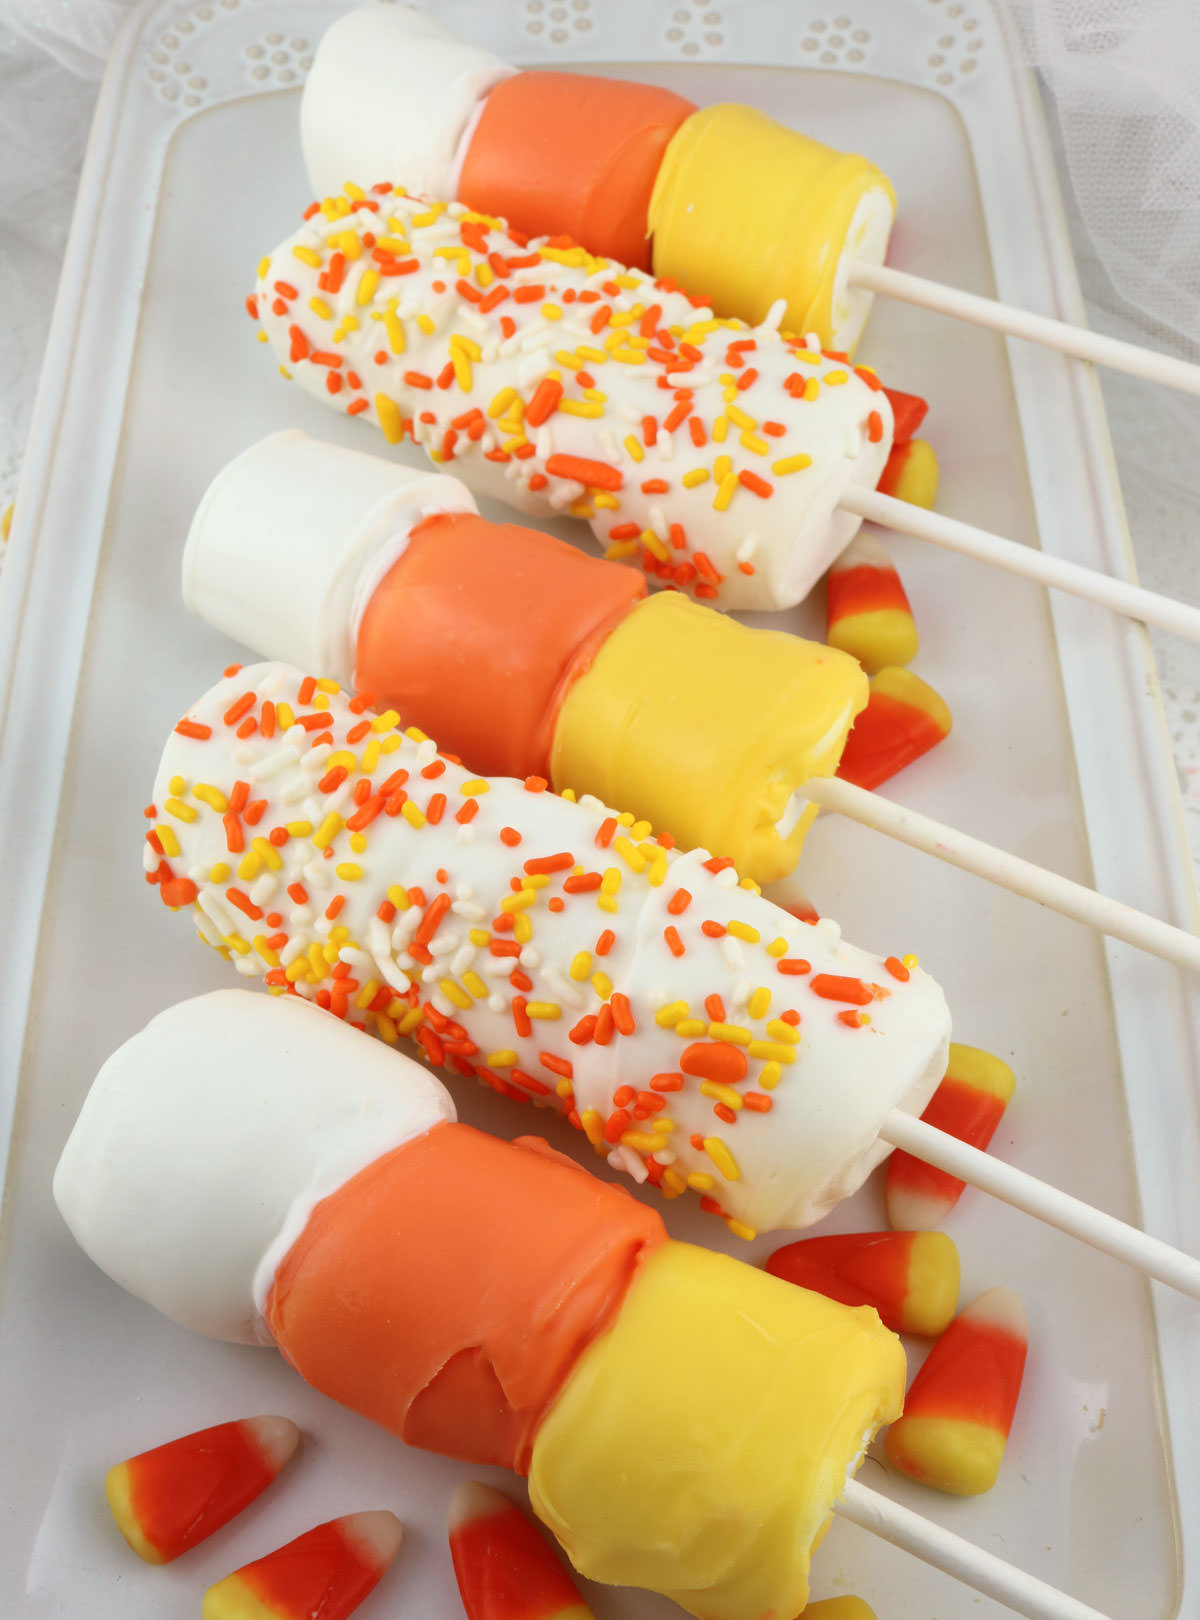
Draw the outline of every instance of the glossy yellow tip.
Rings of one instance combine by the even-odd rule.
[[[886,1456],[897,1469],[924,1484],[950,1494],[965,1496],[985,1493],[995,1484],[1008,1437],[990,1426],[959,1419],[918,1416],[900,1418],[888,1431],[885,1441]]]

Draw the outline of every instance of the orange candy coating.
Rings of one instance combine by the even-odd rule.
[[[263,1417],[221,1424],[174,1439],[113,1466],[106,1478],[104,1490],[118,1527],[131,1548],[148,1563],[169,1563],[210,1535],[243,1510],[270,1484],[297,1448],[300,1432],[287,1418]]]
[[[848,1305],[874,1307],[886,1326],[897,1332],[937,1335],[947,1327],[956,1306],[960,1271],[957,1249],[951,1239],[939,1232],[879,1232],[856,1234],[839,1234],[796,1241],[775,1251],[765,1263],[769,1273]]]
[[[356,645],[356,683],[438,740],[441,747],[484,774],[550,777],[550,755],[559,711],[570,684],[584,674],[609,633],[646,594],[645,580],[633,571],[584,554],[552,536],[517,525],[491,523],[474,513],[434,515],[413,528],[407,547],[373,593],[362,618]]]
[[[450,1513],[450,1549],[467,1620],[591,1620],[591,1612],[544,1536],[508,1498],[477,1481],[468,1481],[455,1490]]]
[[[659,87],[580,74],[526,71],[503,80],[490,91],[462,164],[457,196],[468,206],[502,218],[526,236],[569,236],[592,252],[645,271],[651,269],[647,219],[651,193],[669,140],[696,106],[675,93]]]
[[[1017,1083],[1010,1067],[991,1053],[958,1043],[950,1044],[948,1072],[921,1116],[925,1122],[983,1151],[989,1145]],[[886,1194],[889,1221],[894,1228],[916,1230],[937,1226],[954,1206],[965,1187],[965,1182],[898,1149],[887,1159]]]
[[[202,1620],[345,1620],[371,1592],[393,1562],[403,1536],[400,1522],[386,1509],[353,1514],[321,1524],[277,1550],[245,1566],[207,1590],[202,1603]]]
[[[904,668],[887,667],[872,676],[867,707],[855,720],[836,773],[838,777],[866,789],[874,789],[945,739],[953,726],[949,708],[933,688]]]
[[[536,1139],[500,1142],[461,1123],[443,1123],[380,1158],[319,1203],[277,1271],[267,1310],[268,1326],[284,1357],[312,1386],[417,1446],[478,1463],[495,1463],[526,1473],[537,1427],[585,1348],[612,1323],[642,1260],[666,1240],[662,1218],[619,1189],[605,1184]]]
[[[954,1495],[975,1495],[987,1491],[996,1481],[1020,1391],[1027,1351],[1026,1321],[1020,1298],[1008,1288],[992,1288],[969,1305],[936,1342],[907,1394],[903,1415],[888,1429],[884,1448],[893,1465],[920,1482]]]

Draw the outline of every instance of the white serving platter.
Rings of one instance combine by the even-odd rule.
[[[115,49],[85,169],[0,603],[0,908],[0,1155],[10,1145],[0,1247],[0,1614],[39,1620],[195,1616],[204,1585],[322,1519],[363,1507],[391,1506],[410,1528],[397,1568],[360,1614],[459,1616],[443,1526],[451,1486],[471,1470],[406,1448],[306,1390],[274,1354],[197,1341],[122,1295],[73,1248],[48,1195],[53,1165],[90,1079],[109,1052],[168,1002],[230,981],[141,880],[142,813],[165,732],[236,650],[182,612],[177,567],[190,514],[211,475],[256,437],[288,425],[379,452],[377,439],[282,382],[241,309],[258,257],[289,232],[308,197],[296,139],[299,84],[315,41],[339,4],[218,0],[139,7]],[[604,72],[661,81],[699,101],[743,99],[832,143],[865,151],[893,175],[902,204],[893,263],[1071,319],[1079,299],[1033,87],[1011,64],[1006,21],[992,0],[840,0],[835,9],[758,0],[714,8],[668,0],[457,0],[429,9],[510,60],[536,65],[604,64]],[[959,1037],[1013,1063],[1021,1084],[994,1151],[1194,1253],[1200,1253],[1200,1029],[1194,985],[1178,971],[832,817],[812,834],[802,874],[817,903],[866,947],[915,951],[947,987]],[[872,1457],[860,1478],[1121,1620],[1200,1615],[1200,1308],[969,1191],[946,1225],[963,1253],[963,1301],[996,1282],[1017,1288],[1031,1315],[1030,1367],[1000,1483],[987,1497],[960,1501],[920,1489]],[[909,540],[893,546],[924,635],[916,670],[947,696],[957,719],[952,739],[887,788],[893,797],[1189,928],[1198,916],[1153,662],[1142,630]],[[1128,578],[1133,569],[1095,380],[1084,368],[900,306],[879,306],[861,353],[899,386],[926,395],[943,470],[942,510]],[[270,1494],[212,1541],[165,1571],[139,1565],[114,1533],[99,1484],[111,1462],[194,1426],[277,1409],[304,1427],[304,1453]],[[836,1523],[815,1561],[814,1597],[857,1592],[886,1620],[996,1620],[1008,1612],[845,1523]],[[692,1207],[663,1206],[672,1233],[761,1260],[782,1238],[741,1245]],[[482,1092],[459,1090],[462,1115],[509,1137],[539,1123]],[[599,1620],[672,1615],[664,1599],[589,1587]],[[877,1181],[833,1216],[830,1231],[886,1224]],[[568,1151],[572,1132],[546,1118],[546,1134]],[[817,615],[797,611],[788,628],[817,630]]]

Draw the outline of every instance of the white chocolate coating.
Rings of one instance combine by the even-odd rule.
[[[68,1227],[89,1256],[120,1285],[188,1329],[235,1342],[270,1344],[261,1313],[277,1266],[306,1224],[313,1206],[383,1154],[456,1115],[447,1090],[422,1066],[369,1042],[350,1041],[336,1020],[299,1000],[224,990],[185,1001],[161,1013],[113,1055],[98,1074],[61,1156],[54,1178],[54,1197]]]
[[[326,31],[315,54],[301,104],[301,142],[311,185],[317,196],[337,191],[349,180],[367,183],[387,175],[432,195],[448,195],[462,138],[480,97],[514,70],[490,53],[459,40],[424,13],[400,4],[367,4],[348,11]]]
[[[832,308],[833,330],[831,346],[853,354],[869,319],[875,295],[867,289],[850,285],[850,272],[856,264],[881,267],[885,260],[896,210],[893,193],[883,186],[876,186],[865,192],[854,212],[835,269]]]
[[[185,731],[171,734],[153,792],[160,817],[147,858],[172,906],[188,906],[201,936],[245,975],[314,999],[391,1040],[412,1033],[435,1063],[565,1113],[618,1168],[676,1191],[693,1186],[739,1231],[808,1225],[854,1189],[888,1152],[877,1131],[894,1106],[919,1114],[944,1073],[950,1024],[942,991],[925,973],[848,946],[829,920],[811,927],[773,905],[704,851],[670,852],[591,798],[575,803],[507,778],[479,779],[438,755],[435,745],[318,688],[305,714],[297,671],[266,663],[224,679],[190,710]],[[697,1072],[696,1057],[742,1068],[731,1085]],[[230,803],[254,818],[229,845]],[[274,735],[249,725],[269,712]]]
[[[875,487],[892,446],[892,406],[871,372],[822,355],[815,343],[782,336],[770,320],[755,329],[713,314],[644,275],[583,252],[514,240],[501,226],[456,204],[435,204],[387,191],[329,200],[261,264],[255,303],[262,327],[288,374],[329,406],[376,422],[393,443],[408,432],[440,467],[460,475],[476,493],[493,495],[532,515],[566,512],[586,518],[607,552],[723,608],[774,609],[802,600],[859,528],[860,520],[837,505],[848,486]],[[548,414],[525,420],[536,395],[558,384],[563,392]]]
[[[191,524],[182,563],[182,593],[188,610],[264,656],[291,662],[348,683],[353,680],[358,627],[373,590],[403,552],[410,530],[431,513],[475,513],[476,503],[460,480],[377,459],[313,439],[299,430],[284,430],[259,441],[222,469],[205,493]]]

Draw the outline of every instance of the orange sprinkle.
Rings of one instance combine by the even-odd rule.
[[[724,926],[712,920],[705,920],[701,926],[702,932],[707,936],[714,939],[723,937],[727,931]]]
[[[570,867],[574,864],[574,856],[569,852],[563,852],[558,854],[528,860],[524,864],[524,870],[528,875],[545,874],[551,873]]]
[[[541,793],[546,791],[549,784],[545,778],[535,775],[530,775],[524,779],[524,787],[527,792],[534,793]]]
[[[717,992],[706,997],[704,1005],[710,1019],[716,1023],[724,1023],[726,1018],[726,1011],[722,997]]]
[[[667,906],[668,913],[676,916],[682,914],[690,905],[692,901],[692,895],[686,889],[680,888],[673,895]]]
[[[624,479],[620,469],[599,460],[558,453],[550,456],[546,463],[546,472],[552,476],[581,482],[588,486],[608,491],[617,491],[623,487]]]
[[[907,982],[910,978],[910,971],[897,957],[891,956],[885,960],[885,966],[893,977],[902,982]]]
[[[174,728],[176,733],[199,740],[206,740],[212,736],[212,728],[207,725],[184,718]]]
[[[674,926],[668,926],[664,931],[664,938],[673,955],[680,958],[685,954],[685,947],[677,930]]]
[[[750,1092],[744,1096],[744,1107],[751,1111],[764,1113],[770,1111],[773,1105],[771,1098],[763,1093]]]
[[[815,994],[826,999],[848,1002],[858,1006],[866,1005],[874,999],[870,988],[859,979],[826,974],[818,974],[811,980],[811,988]]]
[[[799,976],[807,974],[811,971],[811,964],[805,959],[782,958],[777,961],[777,971],[782,974],[790,976]]]
[[[522,836],[516,829],[507,826],[502,828],[499,835],[501,842],[510,847],[516,847],[523,841]]]
[[[626,1036],[634,1034],[636,1030],[636,1026],[631,1005],[627,997],[623,993],[617,992],[612,995],[608,1004],[611,1008],[614,1023],[619,1033]]]
[[[308,901],[308,894],[304,886],[299,883],[291,883],[287,889],[287,893],[296,905],[305,905]]]
[[[680,1060],[680,1068],[687,1075],[728,1085],[735,1085],[745,1078],[748,1068],[748,1060],[744,1050],[730,1042],[718,1041],[704,1041],[691,1044],[685,1050]]]
[[[254,705],[256,701],[256,695],[248,691],[235,701],[225,713],[223,717],[224,723],[228,726],[236,725],[249,711]]]
[[[223,825],[226,837],[227,850],[231,853],[240,853],[245,849],[244,836],[241,824],[236,814],[231,811],[223,815]]]
[[[865,1015],[854,1009],[846,1009],[837,1014],[838,1021],[852,1028],[860,1027],[865,1021]]]
[[[538,385],[531,398],[525,413],[525,421],[535,427],[543,424],[554,413],[563,394],[563,386],[559,380],[545,377]]]
[[[596,955],[603,957],[608,955],[615,941],[615,933],[609,929],[605,929],[598,938],[595,947]]]
[[[463,824],[470,822],[478,812],[478,800],[473,798],[466,801],[456,813],[455,818],[456,822]]]
[[[743,469],[737,474],[738,482],[761,498],[769,498],[774,492],[772,485],[757,474],[751,471]]]
[[[345,896],[338,895],[333,897],[325,911],[325,915],[328,920],[335,920],[342,910],[345,903]]]
[[[869,442],[874,443],[880,442],[883,436],[883,425],[880,413],[873,410],[869,415],[867,421]]]

